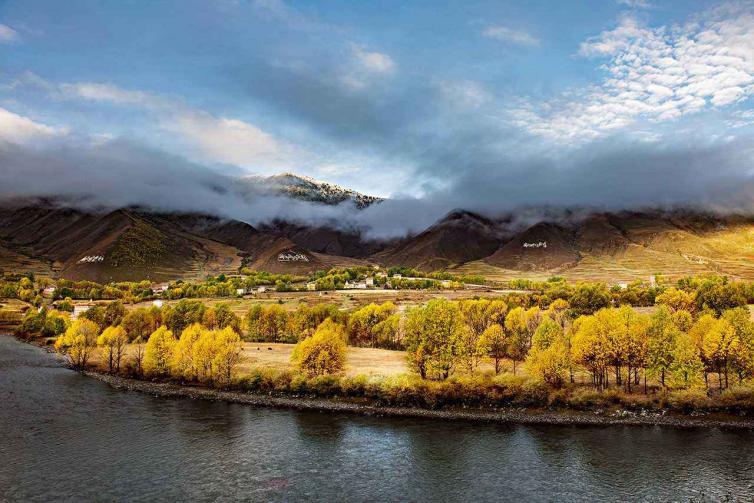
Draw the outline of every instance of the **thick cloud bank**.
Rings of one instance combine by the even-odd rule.
[[[79,206],[110,208],[137,205],[165,211],[203,212],[256,224],[278,218],[310,225],[328,225],[346,229],[360,229],[371,238],[390,238],[421,231],[453,208],[462,208],[494,216],[526,209],[527,218],[536,219],[534,208],[590,208],[611,210],[651,208],[692,207],[723,212],[754,212],[754,139],[747,137],[707,145],[670,147],[646,142],[627,143],[606,141],[562,156],[546,155],[518,157],[505,156],[495,159],[471,155],[465,161],[467,168],[448,176],[448,186],[419,198],[394,198],[360,211],[349,203],[333,206],[296,201],[259,190],[239,178],[136,143],[118,140],[95,144],[80,141],[34,146],[6,143],[0,144],[0,199],[27,197],[57,197]]]

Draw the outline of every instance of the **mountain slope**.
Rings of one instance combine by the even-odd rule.
[[[405,239],[372,257],[376,262],[391,266],[408,266],[427,271],[438,270],[482,258],[494,252],[500,244],[499,229],[496,223],[486,217],[467,211],[457,210],[452,212],[423,232],[416,236]]]
[[[304,274],[331,267],[363,264],[355,259],[314,253],[302,248],[283,236],[262,232],[243,222],[221,219],[207,215],[154,213],[131,209],[123,209],[99,213],[48,206],[0,207],[0,265],[9,270],[29,270],[79,280],[85,279],[102,282],[145,279],[160,281],[181,278],[202,278],[209,274],[236,273],[244,260],[249,267],[279,273]]]

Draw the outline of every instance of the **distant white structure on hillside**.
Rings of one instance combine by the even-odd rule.
[[[278,255],[277,260],[281,262],[309,262],[309,258],[305,255],[301,253],[292,252],[291,250],[287,252],[283,252]]]
[[[104,256],[98,255],[94,255],[90,256],[85,256],[78,260],[77,263],[81,264],[82,263],[99,263],[104,262]]]

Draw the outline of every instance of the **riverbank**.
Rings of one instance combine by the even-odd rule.
[[[754,429],[754,420],[724,415],[681,415],[648,411],[637,412],[621,409],[605,410],[598,413],[566,410],[548,410],[517,408],[510,408],[490,410],[478,409],[429,409],[383,406],[336,398],[287,397],[232,391],[224,391],[201,387],[139,380],[88,370],[84,370],[82,374],[101,381],[117,389],[150,394],[154,396],[219,401],[264,407],[336,413],[348,413],[375,416],[422,418],[507,424],[597,426],[621,425],[626,426],[661,426],[679,428],[717,428]]]
[[[754,430],[754,419],[725,413],[697,412],[686,414],[675,411],[646,409],[632,410],[618,406],[601,407],[596,410],[579,410],[557,407],[542,408],[517,406],[490,408],[466,407],[444,407],[440,408],[406,407],[380,405],[367,398],[341,397],[318,397],[221,390],[201,386],[152,381],[117,375],[94,369],[78,369],[66,364],[72,370],[91,378],[101,381],[118,390],[131,391],[167,398],[186,398],[194,400],[220,401],[262,407],[294,410],[357,414],[371,416],[422,418],[455,421],[507,424],[593,426],[660,426],[676,428],[717,428]],[[45,345],[40,339],[17,339],[53,354],[58,355],[49,345]]]

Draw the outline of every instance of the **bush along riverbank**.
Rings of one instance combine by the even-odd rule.
[[[271,381],[264,377],[255,386],[246,380],[226,390],[169,381],[144,380],[84,369],[83,374],[104,382],[117,389],[140,392],[162,397],[177,397],[228,402],[263,407],[369,415],[515,424],[604,426],[611,425],[640,426],[662,426],[682,428],[716,427],[721,428],[754,429],[754,420],[750,414],[731,413],[739,408],[717,405],[685,413],[686,404],[676,402],[663,409],[648,408],[635,402],[611,401],[607,396],[576,407],[560,405],[552,402],[545,406],[536,406],[532,401],[526,406],[518,394],[514,398],[493,403],[487,399],[488,406],[471,406],[468,395],[461,400],[446,400],[442,406],[439,401],[430,408],[423,394],[421,399],[412,398],[421,390],[404,387],[395,394],[400,398],[393,401],[386,400],[381,392],[378,399],[370,397],[368,393],[354,394],[353,380],[362,382],[361,378],[338,380],[343,382],[334,383],[332,379],[318,379],[310,380],[291,378],[290,383],[296,382],[297,393],[289,386],[285,392],[287,378],[281,375]],[[328,391],[322,395],[323,384]]]
[[[409,374],[392,377],[328,375],[311,377],[299,372],[254,369],[222,386],[212,386],[198,381],[138,374],[132,365],[125,366],[120,372],[110,372],[96,364],[77,366],[67,359],[66,363],[72,369],[104,382],[118,389],[146,393],[158,396],[223,401],[256,406],[344,413],[506,423],[568,425],[660,425],[674,427],[718,427],[754,429],[754,390],[746,386],[732,387],[717,396],[709,397],[701,390],[685,390],[629,395],[618,389],[599,390],[585,384],[574,384],[554,391],[543,383],[524,376],[500,375],[455,376],[443,381],[431,381]],[[43,338],[23,338],[28,342],[52,352],[50,341]]]

